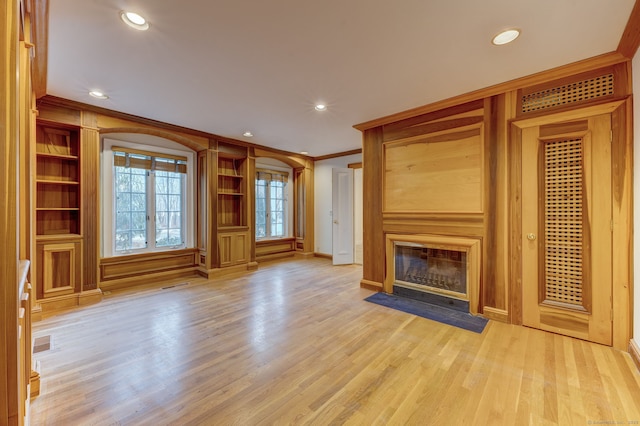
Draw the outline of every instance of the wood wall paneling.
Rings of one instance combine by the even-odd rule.
[[[283,239],[267,240],[258,240],[255,244],[255,257],[257,262],[279,258],[293,256],[296,250],[295,244],[296,240],[295,238],[281,238]]]
[[[256,249],[255,226],[256,221],[255,206],[255,188],[254,177],[256,174],[255,158],[252,154],[252,150],[249,148],[249,154],[247,161],[247,176],[245,180],[246,201],[247,217],[247,225],[249,229],[248,234],[248,262],[252,263],[252,264],[256,262]]]
[[[417,211],[422,212],[483,212],[483,180],[483,140],[481,126],[467,131],[454,131],[436,136],[424,137],[412,142],[385,142],[384,147],[384,177],[383,212]]]
[[[184,249],[175,251],[151,253],[140,255],[120,256],[100,259],[101,284],[108,284],[108,281],[136,276],[139,277],[147,274],[166,271],[184,270],[190,273],[197,264],[196,257],[198,253],[197,249]]]
[[[363,278],[360,284],[364,287],[372,288],[377,287],[382,288],[385,275],[385,266],[383,260],[385,256],[385,242],[384,235],[381,231],[383,224],[382,184],[383,180],[383,152],[382,148],[383,132],[381,127],[364,130],[363,139],[363,192],[368,195],[366,201],[367,207],[363,212]]]
[[[507,125],[508,120],[514,116],[514,105],[509,94],[502,94],[486,100],[485,129],[485,179],[484,191],[486,210],[484,214],[485,236],[484,240],[483,271],[483,301],[485,308],[493,309],[502,319],[508,312],[509,284],[508,267],[509,234],[508,205],[508,187],[509,183],[508,172],[508,148]]]
[[[196,231],[197,235],[196,242],[196,247],[202,250],[206,253],[207,246],[208,218],[208,178],[207,155],[207,150],[198,151],[197,160],[197,204],[197,218]]]
[[[572,123],[576,134],[584,131],[579,120],[593,115],[613,113],[613,128],[625,129],[614,133],[613,163],[614,209],[614,251],[626,251],[618,256],[614,271],[614,315],[619,336],[614,338],[614,346],[620,348],[628,345],[623,336],[630,337],[630,319],[631,253],[630,167],[631,147],[627,134],[631,132],[632,114],[621,107],[631,94],[630,62],[618,53],[611,53],[534,75],[355,126],[363,132],[363,163],[370,180],[364,191],[370,196],[371,208],[365,212],[365,239],[369,241],[369,256],[365,256],[361,286],[379,290],[377,278],[385,276],[384,266],[380,264],[382,250],[376,240],[388,233],[435,233],[441,235],[478,236],[483,239],[482,297],[488,317],[522,324],[522,197],[524,193],[521,167],[523,154],[519,142],[523,128],[561,121]],[[454,121],[463,126],[480,126],[480,148],[482,156],[476,176],[480,176],[480,203],[475,203],[474,212],[434,211],[433,197],[439,192],[428,186],[429,179],[436,180],[437,176],[427,176],[437,165],[425,164],[436,155],[421,148],[434,134],[459,131]],[[552,99],[550,105],[524,113],[522,107],[523,95],[548,91],[554,92],[563,86],[581,93],[595,81],[606,81],[608,88],[586,98],[571,94]],[[556,131],[552,124],[541,128],[542,133]],[[383,178],[383,197],[376,189]],[[377,202],[382,202],[382,210],[375,211]],[[451,143],[452,137],[448,139],[433,142]],[[445,176],[449,169],[435,175]],[[458,205],[453,210],[465,210]],[[414,170],[428,170],[420,174]],[[435,208],[442,208],[442,202]]]
[[[99,202],[100,150],[99,133],[95,127],[83,127],[81,131],[81,178],[80,182],[81,190],[81,228],[83,237],[82,290],[84,291],[97,289],[99,280],[99,259],[100,229],[99,216],[100,206]],[[83,125],[95,125],[96,118],[94,114],[89,112],[83,112]]]
[[[18,98],[19,52],[18,44],[19,24],[19,1],[6,1],[0,7],[0,45],[0,100],[0,120],[3,124],[0,128],[0,239],[4,251],[0,257],[0,316],[0,397],[0,424],[22,424],[24,413],[24,405],[20,400],[19,355],[17,350],[19,342],[19,272],[18,267],[19,251],[18,230],[19,226],[18,211],[18,145],[20,130],[18,106],[22,103]]]
[[[611,151],[613,168],[612,173],[612,243],[613,275],[612,279],[613,305],[613,347],[625,351],[628,347],[628,341],[633,334],[633,279],[634,267],[632,254],[634,250],[631,229],[633,229],[633,136],[633,121],[631,99],[628,100],[612,113],[612,136]],[[640,329],[635,331],[640,334]]]

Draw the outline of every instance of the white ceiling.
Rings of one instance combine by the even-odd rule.
[[[50,0],[50,13],[48,94],[207,132],[293,152],[306,151],[313,157],[361,148],[361,135],[352,125],[614,50],[616,49],[635,0],[187,0]],[[134,31],[122,22],[118,12],[125,9],[145,15],[151,26],[147,32]],[[496,47],[489,40],[502,28],[521,27],[522,36],[510,45]],[[89,89],[100,89],[111,97],[106,101],[95,100],[88,95]],[[328,110],[321,113],[313,110],[315,102],[327,103]],[[241,136],[246,129],[254,133],[253,139]]]

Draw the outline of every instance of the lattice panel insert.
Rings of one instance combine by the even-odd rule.
[[[544,90],[528,94],[522,96],[522,105],[521,112],[524,113],[536,111],[584,101],[614,94],[614,79],[613,74],[607,74],[605,75]]]
[[[545,243],[545,290],[546,300],[582,306],[583,292],[583,187],[583,148],[581,139],[548,142],[544,145],[545,159],[545,203],[544,207]]]

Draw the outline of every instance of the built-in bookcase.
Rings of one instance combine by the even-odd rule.
[[[246,225],[245,219],[246,215],[244,211],[246,186],[245,178],[244,174],[246,173],[245,158],[230,158],[219,156],[218,161],[218,228],[244,226]]]
[[[35,165],[36,207],[35,216],[36,244],[37,296],[41,299],[55,298],[79,292],[81,287],[82,255],[80,157],[80,127],[38,120],[36,127],[35,154]]]
[[[249,187],[252,183],[249,176],[249,161],[247,148],[240,146],[219,142],[217,153],[217,206],[216,210],[217,240],[217,257],[216,262],[218,267],[224,267],[243,264],[247,264],[250,248],[250,229],[248,225]]]
[[[79,133],[79,128],[67,127],[45,123],[38,123],[36,130],[36,232],[37,236],[69,235],[80,235],[80,226]]]

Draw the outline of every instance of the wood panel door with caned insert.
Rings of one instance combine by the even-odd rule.
[[[522,214],[522,261],[523,325],[608,345],[612,345],[612,259],[611,118],[610,113],[562,122],[553,122],[521,128]]]

